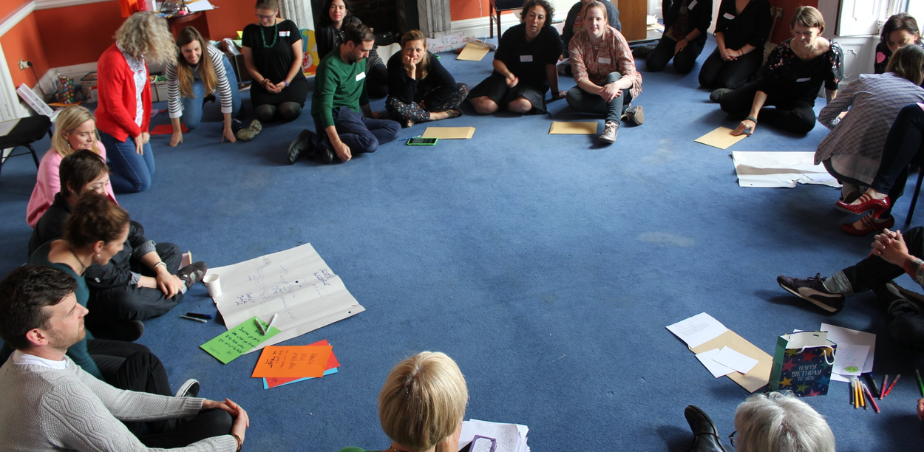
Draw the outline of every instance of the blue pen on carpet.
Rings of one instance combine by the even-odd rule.
[[[207,314],[191,312],[187,312],[185,316],[193,317],[201,319],[213,319],[213,317],[211,314]]]
[[[207,321],[203,319],[193,317],[185,315],[181,315],[178,317],[185,319],[194,321],[202,323],[207,323]]]

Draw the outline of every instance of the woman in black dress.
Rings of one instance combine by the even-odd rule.
[[[712,89],[726,88],[735,89],[747,83],[759,70],[763,59],[763,49],[769,33],[772,21],[771,6],[768,0],[722,0],[716,19],[715,35],[717,47],[704,63],[699,74],[699,82],[702,87]]]
[[[350,6],[347,0],[327,0],[324,7],[319,13],[319,19],[316,34],[318,55],[321,60],[333,50],[338,48],[343,40],[343,26],[351,24],[361,24],[361,20],[357,17],[350,14]],[[378,99],[383,98],[388,94],[388,73],[384,63],[373,47],[366,59],[366,83],[367,93],[370,98]]]
[[[278,17],[278,0],[257,0],[256,7],[257,23],[248,25],[244,28],[242,38],[242,52],[247,70],[253,79],[251,90],[251,98],[257,120],[268,122],[279,118],[285,121],[291,121],[299,117],[308,93],[308,85],[302,69],[303,52],[300,31],[295,23]]]

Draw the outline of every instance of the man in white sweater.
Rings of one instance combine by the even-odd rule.
[[[185,451],[240,451],[249,422],[246,411],[228,399],[223,402],[191,397],[171,397],[117,389],[85,372],[66,357],[67,348],[85,337],[84,318],[88,311],[75,300],[76,281],[60,270],[41,266],[24,266],[15,270],[0,282],[0,337],[16,350],[0,369],[0,450],[17,452],[74,450],[79,451],[148,451],[152,448]],[[169,423],[163,430],[136,436],[121,422],[150,421],[179,418],[183,420]]]

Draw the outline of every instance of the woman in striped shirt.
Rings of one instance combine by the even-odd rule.
[[[240,110],[241,102],[237,87],[237,80],[229,61],[222,52],[213,46],[209,45],[197,30],[191,26],[183,29],[176,38],[180,53],[177,63],[167,63],[165,70],[168,87],[168,107],[173,129],[173,135],[170,141],[170,146],[175,146],[183,141],[181,120],[188,130],[192,130],[198,126],[202,117],[204,97],[217,91],[221,102],[221,111],[224,117],[222,141],[236,142],[232,124],[233,118]],[[200,64],[206,52],[210,61],[205,64]]]

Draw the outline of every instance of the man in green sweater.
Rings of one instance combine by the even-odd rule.
[[[375,151],[380,144],[393,141],[401,128],[398,122],[379,118],[380,114],[371,110],[366,88],[365,60],[374,46],[374,36],[370,29],[363,25],[345,27],[343,41],[338,51],[332,51],[318,64],[311,112],[316,125],[317,135],[305,128],[289,146],[287,156],[289,164],[293,164],[303,155],[308,155],[315,160],[330,164],[335,156],[342,161],[348,161],[356,154]]]
[[[81,451],[142,451],[167,449],[182,451],[240,451],[249,422],[247,414],[241,407],[227,399],[223,402],[193,397],[183,392],[174,397],[117,389],[85,372],[65,355],[67,349],[85,337],[84,318],[88,310],[76,302],[76,281],[62,271],[51,267],[25,265],[11,272],[0,284],[0,337],[16,350],[0,369],[0,436],[0,450],[14,450],[23,452],[68,450]],[[132,433],[123,422],[162,420],[184,418],[138,436]]]

